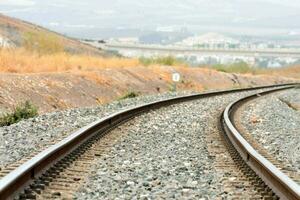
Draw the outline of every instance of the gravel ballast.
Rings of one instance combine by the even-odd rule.
[[[215,176],[215,172],[209,158],[203,135],[200,130],[203,125],[199,118],[197,106],[194,106],[194,113],[187,113],[186,111],[191,109],[191,105],[187,104],[183,104],[150,112],[135,119],[115,130],[110,134],[115,134],[120,131],[123,132],[123,137],[114,145],[109,149],[109,153],[100,158],[87,187],[85,185],[82,192],[78,194],[78,199],[114,199],[155,198],[171,199],[170,198],[182,199],[183,197],[196,198],[203,196],[216,197],[216,191],[221,191],[220,187]]]
[[[283,162],[285,167],[299,173],[300,171],[300,110],[298,110],[296,105],[300,105],[300,89],[298,88],[284,91],[259,98],[246,105],[241,115],[242,119],[242,124],[246,131],[250,133],[254,138],[257,141],[270,153],[279,161]]]
[[[213,199],[228,195],[220,183],[224,176],[215,170],[213,165],[214,157],[209,156],[208,148],[204,138],[208,134],[218,129],[218,118],[223,109],[231,102],[246,95],[251,94],[258,91],[252,91],[214,97],[183,103],[160,109],[141,115],[112,131],[112,134],[121,134],[116,143],[107,147],[106,153],[100,156],[98,162],[94,167],[87,182],[76,195],[77,199],[130,199],[135,197],[147,199],[165,198],[182,199]],[[24,157],[42,150],[49,146],[51,141],[59,141],[77,129],[114,112],[136,105],[183,94],[176,94],[172,93],[153,96],[148,96],[124,100],[103,106],[92,108],[84,108],[46,114],[33,119],[25,120],[9,127],[0,128],[1,139],[0,150],[0,160],[1,168],[20,160]]]
[[[221,181],[227,176],[216,171],[214,167],[214,156],[210,156],[205,138],[209,134],[218,129],[218,117],[227,104],[251,92],[244,92],[242,93],[225,95],[197,100],[159,109],[142,115],[122,125],[110,133],[110,135],[118,135],[118,141],[108,147],[99,158],[96,165],[92,169],[91,174],[86,183],[81,188],[76,195],[76,199],[207,199],[230,198],[229,194],[223,187]],[[241,186],[241,190],[246,189]]]

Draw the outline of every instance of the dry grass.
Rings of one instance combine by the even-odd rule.
[[[135,67],[144,65],[144,63],[139,61],[139,59],[130,59],[113,57],[109,58],[104,58],[99,56],[83,55],[72,55],[68,53],[63,52],[59,52],[51,54],[43,54],[36,52],[23,49],[0,49],[0,72],[17,73],[30,73],[53,72],[63,72],[67,71],[86,72],[92,71],[100,69],[109,68]],[[261,74],[278,76],[282,76],[294,78],[300,78],[300,66],[292,66],[294,67],[289,67],[277,69],[260,69],[253,72],[246,71],[245,73],[256,74]],[[242,73],[244,72],[232,70],[231,73]],[[151,64],[154,69],[159,64]]]
[[[289,66],[291,67],[287,67],[276,69],[269,69],[261,70],[260,72],[261,74],[265,74],[277,76],[282,76],[287,77],[300,79],[300,66]]]
[[[218,71],[230,73],[250,74],[255,74],[259,72],[259,69],[254,67],[249,66],[247,63],[243,62],[238,62],[240,63],[227,64],[229,65],[217,64],[210,67]]]
[[[274,69],[265,69],[256,67],[252,67],[248,65],[245,63],[234,63],[236,64],[228,65],[215,65],[211,67],[207,67],[219,71],[230,73],[248,74],[257,75],[268,75],[285,77],[294,78],[300,79],[300,66],[293,66],[285,67]]]
[[[16,49],[12,50],[6,49],[0,49],[0,72],[19,73],[28,73],[51,72],[76,71],[77,70],[88,71],[95,70],[103,68],[122,67],[134,67],[140,65],[140,64],[138,59],[129,59],[113,57],[111,58],[104,58],[96,56],[82,55],[73,55],[63,52],[51,54],[47,54],[41,55],[37,53],[24,50],[25,49]]]

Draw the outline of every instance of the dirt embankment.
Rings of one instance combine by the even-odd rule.
[[[267,76],[257,76],[229,74],[206,69],[193,68],[155,67],[131,67],[127,68],[121,68],[101,69],[96,71],[80,72],[52,73],[20,74],[4,73],[0,74],[0,107],[2,112],[12,108],[17,104],[26,100],[29,100],[39,107],[40,114],[60,109],[65,109],[75,107],[83,107],[106,103],[117,99],[129,91],[133,91],[142,94],[152,94],[162,92],[170,91],[172,87],[171,74],[175,71],[179,72],[182,76],[181,80],[178,84],[178,90],[185,90],[202,91],[210,89],[221,89],[237,87],[243,87],[281,83],[291,81],[291,79]]]

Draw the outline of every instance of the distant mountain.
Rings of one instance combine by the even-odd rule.
[[[103,39],[111,37],[138,37],[145,34],[144,30],[155,31],[159,27],[171,26],[179,28],[186,27],[194,33],[214,32],[231,33],[241,33],[249,35],[266,35],[270,34],[281,35],[290,31],[296,31],[300,29],[300,14],[299,10],[300,6],[300,1],[294,0],[216,0],[152,0],[116,0],[112,1],[102,0],[75,1],[67,0],[45,0],[41,1],[35,0],[13,0],[8,1],[0,1],[0,12],[35,23],[72,36],[78,37]],[[24,2],[22,6],[20,2]]]
[[[45,40],[49,39],[50,44],[55,38],[65,51],[71,53],[75,53],[100,54],[98,55],[105,54],[101,50],[80,42],[77,40],[67,37],[55,32],[46,29],[37,25],[17,19],[5,16],[0,14],[0,47],[7,47],[11,48],[16,47],[22,47],[25,43],[25,38],[31,37],[31,39],[35,42],[36,37],[40,37],[40,40],[46,39]]]
[[[186,30],[180,30],[164,31],[158,30],[158,31],[147,33],[149,34],[145,34],[139,37],[139,41],[142,43],[147,44],[165,44],[165,45],[169,44],[173,44],[179,41],[192,35],[192,34],[190,33]]]

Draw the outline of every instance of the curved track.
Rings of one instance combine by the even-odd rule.
[[[179,97],[151,103],[139,106],[119,112],[99,120],[79,130],[68,137],[37,155],[12,171],[0,180],[0,195],[1,199],[11,198],[17,195],[21,198],[27,199],[30,198],[35,198],[34,193],[38,194],[47,187],[51,181],[65,169],[68,168],[69,164],[76,160],[82,152],[88,151],[91,146],[101,138],[101,136],[118,125],[130,119],[135,116],[153,109],[155,109],[177,103],[203,98],[226,94],[236,92],[248,91],[260,89],[275,88],[285,89],[296,86],[293,84],[286,84],[284,85],[280,85],[241,89],[230,90],[193,95]],[[279,180],[284,182],[283,187],[287,186],[292,193],[296,193],[296,199],[298,199],[298,188],[296,184],[295,188],[289,179],[287,182],[285,178]],[[230,126],[229,111],[233,108],[233,103],[224,113],[227,130],[235,132],[232,123]],[[266,180],[267,185],[269,185],[278,196],[284,197],[285,192],[278,192],[276,188]],[[83,158],[81,168],[85,168],[90,158],[89,155]],[[79,172],[75,170],[72,171],[73,175],[72,179],[76,181]],[[97,156],[94,150],[92,153]],[[246,162],[248,157],[248,153],[246,156]]]
[[[228,105],[223,114],[222,121],[223,119],[223,126],[225,130],[227,136],[231,143],[235,148],[239,154],[242,158],[247,164],[264,182],[269,187],[275,192],[277,196],[283,199],[300,199],[300,186],[294,181],[263,156],[248,143],[239,132],[235,126],[233,120],[235,112],[237,108],[249,101],[253,99],[261,96],[266,95],[272,92],[276,92],[282,90],[281,88],[273,90],[259,93],[258,93],[241,99]]]

